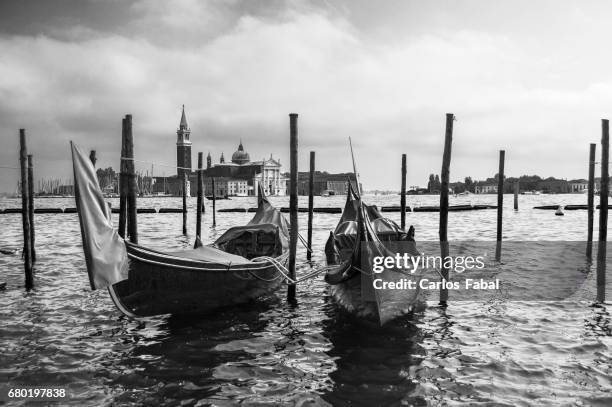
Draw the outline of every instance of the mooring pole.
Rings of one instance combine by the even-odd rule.
[[[127,166],[127,159],[126,148],[127,140],[126,119],[122,118],[122,133],[120,165],[119,190],[120,196],[120,207],[118,233],[124,239],[126,235],[127,207],[128,181]]]
[[[448,224],[449,190],[450,163],[451,159],[452,139],[454,116],[452,113],[447,113],[446,118],[445,141],[444,145],[443,158],[441,173],[440,207],[439,230],[439,234],[441,250],[441,258],[444,259],[449,255],[449,249],[447,232]],[[440,291],[440,306],[446,306],[448,298],[448,289],[445,284],[449,279],[449,268],[445,267],[446,262],[443,259],[442,266],[442,285]]]
[[[34,213],[34,197],[33,162],[33,158],[32,154],[27,154],[28,164],[28,183],[29,197],[28,214],[30,226],[31,249],[32,261],[33,265],[36,261],[35,238]]]
[[[128,114],[125,118],[126,128],[126,163],[128,187],[127,196],[127,203],[128,213],[127,222],[128,234],[131,242],[136,244],[138,243],[137,220],[137,201],[136,203],[137,193],[136,176],[135,172],[134,159],[133,136],[132,129],[132,115]]]
[[[606,119],[602,119],[602,137],[601,141],[602,147],[601,172],[599,222],[599,237],[597,259],[597,302],[603,303],[605,300],[605,295],[606,265],[608,209],[609,181],[609,121]]]
[[[182,202],[183,206],[182,210],[182,214],[183,228],[182,226],[183,235],[187,235],[187,181],[187,174],[185,171],[183,174]]]
[[[518,203],[519,185],[519,181],[515,181],[514,184],[514,210],[517,211],[518,211],[519,208]]]
[[[20,129],[20,158],[21,180],[22,210],[23,242],[23,252],[25,276],[25,286],[28,291],[33,287],[32,253],[31,238],[31,231],[29,203],[28,163],[27,154],[26,138],[25,129]]]
[[[400,201],[401,211],[401,229],[405,229],[406,223],[406,176],[407,172],[406,161],[406,154],[402,154],[401,182],[401,197]]]
[[[289,259],[289,265],[288,269],[290,279],[295,281],[296,277],[296,272],[295,268],[298,230],[298,198],[297,191],[298,159],[298,130],[297,125],[298,113],[289,113],[290,121],[290,236]],[[296,297],[296,284],[289,282],[288,287],[287,296],[289,301],[294,301]]]
[[[203,196],[202,174],[203,160],[203,153],[199,151],[198,156],[198,162],[197,185],[197,198],[196,221],[196,238],[201,238],[201,228]]]
[[[503,198],[504,176],[504,171],[505,151],[500,149],[499,156],[498,186],[497,191],[497,219],[496,252],[496,260],[500,262],[501,256],[502,229],[503,209]]]
[[[308,212],[308,225],[307,248],[307,260],[311,260],[312,250],[312,238],[313,220],[314,198],[314,184],[315,162],[315,152],[311,150],[310,155],[310,161],[309,184],[309,189]]]
[[[211,181],[212,183],[212,213],[213,221],[212,226],[216,228],[216,195],[215,178],[213,177]]]
[[[587,242],[586,255],[589,260],[592,259],[593,224],[594,222],[594,204],[595,170],[596,148],[596,144],[591,142],[590,146],[589,157],[588,184],[587,207],[587,213],[588,217],[587,222]]]

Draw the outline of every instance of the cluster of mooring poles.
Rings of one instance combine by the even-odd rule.
[[[120,179],[119,235],[133,243],[138,244],[137,211],[136,199],[138,194],[134,161],[134,150],[132,126],[132,117],[129,113],[122,120],[122,138],[120,168]],[[23,238],[23,253],[26,289],[33,289],[33,265],[36,261],[34,224],[33,157],[27,151],[25,130],[20,128],[20,166]],[[600,202],[598,246],[596,268],[597,302],[605,302],[606,247],[607,235],[609,183],[609,121],[602,118]],[[292,282],[296,280],[295,264],[298,235],[298,114],[292,112],[289,117],[290,151],[290,178],[289,182],[290,200],[289,208],[290,222],[289,276]],[[439,215],[439,236],[442,259],[449,255],[448,232],[449,184],[454,114],[446,113],[445,137],[442,161]],[[596,144],[590,144],[588,173],[587,232],[586,257],[592,260],[593,240]],[[501,261],[505,151],[500,149],[497,194],[496,260]],[[315,151],[310,151],[308,211],[307,258],[312,259],[312,238],[314,201]],[[203,153],[199,151],[197,175],[196,245],[200,244],[204,191],[203,168]],[[407,209],[406,200],[406,154],[402,154],[400,203],[401,219],[401,228],[405,230]],[[182,194],[183,234],[187,234],[187,201],[188,179],[184,172]],[[216,228],[216,196],[215,179],[212,177],[212,225]],[[296,297],[296,283],[289,283],[286,297],[293,302]],[[443,283],[440,292],[440,305],[445,306],[448,300],[448,290]],[[518,212],[518,201],[519,185],[518,181],[513,184],[514,210]],[[441,272],[441,279],[449,281],[449,269],[443,266]],[[92,149],[90,158],[94,167],[96,162],[96,152]]]
[[[605,301],[607,234],[609,183],[609,123],[608,119],[602,119],[600,200],[599,209],[599,229],[596,274],[597,296],[596,301],[600,303]],[[439,233],[442,259],[449,255],[447,231],[448,227],[449,166],[450,168],[454,114],[446,113],[446,126],[441,177]],[[590,144],[589,161],[587,238],[586,253],[588,260],[592,259],[593,224],[594,214],[595,164],[596,144]],[[499,162],[497,196],[496,261],[501,261],[502,233],[505,150],[499,150]],[[405,153],[402,157],[402,172],[401,207],[402,212],[401,225],[405,228],[405,186],[406,164]],[[440,305],[446,306],[448,299],[448,291],[443,283],[440,290]],[[514,184],[514,210],[518,212],[518,202],[519,184],[517,180]],[[440,277],[448,282],[449,276],[449,271],[443,264]]]

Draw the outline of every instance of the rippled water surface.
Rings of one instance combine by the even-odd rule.
[[[321,276],[298,287],[298,304],[287,304],[283,291],[265,301],[197,318],[160,317],[137,321],[126,319],[116,310],[106,292],[89,290],[76,214],[36,214],[36,288],[29,293],[24,290],[20,255],[0,255],[0,282],[7,282],[6,291],[0,291],[0,382],[27,385],[55,385],[69,388],[72,405],[260,405],[420,405],[457,404],[550,405],[612,405],[612,328],[609,303],[594,307],[595,289],[594,272],[588,269],[581,292],[564,302],[513,302],[501,299],[450,302],[446,309],[433,302],[410,318],[382,327],[356,320],[340,311],[329,296]],[[579,241],[586,239],[586,211],[567,211],[565,217],[555,217],[552,212],[529,209],[536,204],[585,204],[586,195],[558,195],[520,196],[521,211],[512,211],[512,196],[505,197],[504,240]],[[193,244],[195,219],[190,210],[188,237],[181,235],[182,214],[138,214],[140,244],[162,248],[184,248]],[[449,213],[449,240],[495,240],[496,210]],[[307,264],[303,247],[298,248],[298,276],[324,264],[324,242],[340,215],[315,214],[313,265]],[[205,241],[210,241],[229,227],[246,223],[251,213],[217,213],[217,227],[212,229],[210,201],[204,219]],[[437,240],[437,213],[407,213],[407,223],[416,226],[417,240]],[[21,246],[21,215],[1,215],[0,248]],[[138,207],[180,207],[179,198],[142,198]],[[451,204],[495,203],[495,195],[451,198]],[[75,207],[72,199],[37,199],[36,207]],[[255,198],[240,198],[216,203],[218,208],[255,206]],[[368,196],[368,204],[397,205],[399,196]],[[315,206],[343,206],[344,197],[316,198]],[[438,196],[408,197],[411,205],[437,204]],[[0,208],[20,205],[16,200],[0,200]],[[277,206],[287,206],[288,198],[272,198]],[[307,215],[300,213],[300,229],[305,232]],[[510,261],[520,264],[521,256],[516,252]],[[399,221],[400,213],[389,213],[390,218]],[[300,206],[306,206],[306,199],[300,196]]]

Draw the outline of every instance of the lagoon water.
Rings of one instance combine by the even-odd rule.
[[[7,282],[6,291],[0,291],[0,383],[35,386],[52,385],[68,388],[70,399],[62,403],[81,406],[118,405],[361,405],[612,405],[612,371],[611,272],[608,276],[608,304],[594,306],[595,291],[594,270],[587,266],[583,286],[566,301],[513,301],[499,297],[478,301],[453,301],[452,296],[447,308],[439,308],[434,300],[410,317],[382,327],[349,317],[335,305],[321,276],[298,286],[298,305],[287,305],[283,291],[264,301],[196,318],[156,317],[136,321],[125,318],[115,308],[106,291],[90,291],[76,214],[36,214],[36,244],[35,289],[25,293],[20,255],[0,255],[0,282]],[[554,211],[532,210],[535,204],[586,204],[586,195],[554,195],[520,196],[520,211],[512,211],[512,195],[505,196],[504,239],[516,241],[585,241],[586,210],[566,211],[565,217],[554,217]],[[175,250],[193,245],[195,197],[190,199],[189,236],[181,235],[182,214],[138,214],[140,244]],[[449,213],[449,240],[495,240],[496,210]],[[306,263],[304,247],[298,245],[298,276],[324,264],[323,246],[340,215],[315,213],[313,265]],[[252,213],[217,213],[217,228],[211,228],[211,201],[206,201],[203,241],[211,241],[229,227],[246,223]],[[415,225],[417,240],[437,240],[438,213],[407,213],[407,223]],[[0,248],[21,246],[21,215],[1,214]],[[138,207],[181,207],[179,198],[142,198]],[[450,198],[452,204],[496,204],[495,195]],[[74,207],[74,199],[36,199],[35,207]],[[255,197],[218,201],[217,208],[255,206]],[[399,196],[366,196],[368,204],[399,205]],[[315,206],[343,206],[344,196],[315,198]],[[409,196],[409,205],[436,205],[436,196]],[[515,263],[534,261],[513,250],[505,260]],[[0,200],[0,208],[19,206],[18,200]],[[288,206],[288,197],[270,199],[278,206]],[[300,229],[306,231],[306,214],[299,213]],[[388,213],[389,217],[399,222],[400,213]],[[300,206],[307,206],[307,197],[300,197]]]

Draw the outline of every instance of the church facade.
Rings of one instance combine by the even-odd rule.
[[[287,194],[286,184],[287,177],[282,174],[280,160],[274,158],[270,154],[270,158],[257,161],[251,161],[250,156],[245,150],[241,140],[238,148],[232,155],[230,162],[225,162],[223,152],[218,163],[212,164],[210,153],[207,158],[207,167],[204,171],[205,189],[207,195],[212,195],[212,179],[215,178],[215,196],[256,196],[259,185],[263,186],[266,195],[271,195],[283,196]]]
[[[203,171],[204,181],[204,195],[213,196],[213,177],[216,197],[247,196],[256,196],[259,185],[263,185],[265,194],[283,196],[287,194],[287,177],[282,173],[280,160],[273,158],[251,161],[249,153],[245,150],[241,139],[237,150],[231,155],[231,161],[227,162],[222,152],[218,163],[214,163],[209,152],[206,161],[206,167]],[[177,170],[176,174],[169,177],[153,177],[152,193],[162,195],[181,195],[184,187],[184,177],[187,176],[187,194],[194,197],[197,192],[197,173],[192,166],[192,149],[191,132],[186,117],[185,109],[183,105],[179,126],[176,132],[177,136],[176,143]]]

